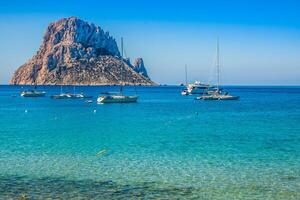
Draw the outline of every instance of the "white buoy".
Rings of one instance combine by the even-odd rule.
[[[25,114],[26,113],[29,111],[25,110]]]
[[[94,113],[98,112],[96,111],[98,110],[93,110]]]

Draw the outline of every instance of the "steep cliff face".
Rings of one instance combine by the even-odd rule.
[[[131,64],[124,61],[121,57],[115,39],[105,32],[99,27],[81,20],[75,17],[71,17],[62,19],[49,25],[48,27],[41,46],[36,55],[26,63],[17,69],[10,82],[12,84],[61,84],[104,85],[121,84],[121,79],[127,84],[133,84],[150,85],[154,84],[148,77],[134,70]]]
[[[144,62],[142,58],[138,58],[134,61],[133,68],[137,73],[138,73],[146,77],[148,77],[148,75],[146,69],[144,65]]]

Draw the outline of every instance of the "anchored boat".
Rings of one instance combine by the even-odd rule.
[[[185,64],[185,83],[186,81],[185,86],[188,88],[187,71],[187,67]],[[185,96],[189,95],[188,89],[185,89],[181,91],[181,95]]]
[[[238,100],[239,98],[239,96],[230,95],[228,92],[224,92],[221,88],[220,90],[220,68],[219,49],[219,40],[217,40],[217,58],[216,62],[217,72],[217,85],[214,87],[207,87],[205,92],[200,96],[195,99],[200,100]]]
[[[26,90],[21,92],[20,95],[20,96],[25,97],[44,97],[46,94],[46,92],[42,91],[38,91],[37,89],[37,85],[35,80],[34,82],[34,89],[32,90]],[[36,71],[37,71],[35,67],[34,69],[34,73],[35,77],[37,73]],[[33,79],[36,80],[36,77]]]
[[[231,95],[227,92],[223,92],[222,90],[218,90],[213,92],[209,91],[208,93],[204,94],[201,96],[197,97],[198,100],[238,100],[239,98],[239,96],[235,96]]]
[[[52,95],[51,98],[54,99],[66,99],[71,98],[71,95],[73,94],[67,93],[63,93],[62,84],[60,87],[60,94],[56,95]]]
[[[205,84],[199,81],[195,81],[194,83],[190,84],[188,84],[187,88],[187,92],[190,94],[203,94],[204,91],[209,87],[211,87],[207,84]]]
[[[132,96],[116,95],[112,95],[110,96],[100,96],[97,100],[98,103],[126,103],[137,102],[138,96]]]
[[[121,38],[121,57],[122,61],[121,68],[121,81],[120,90],[119,94],[114,95],[109,93],[105,94],[107,95],[100,96],[98,97],[97,102],[100,103],[130,103],[137,102],[138,98],[138,96],[136,95],[132,96],[124,95],[123,92],[123,56],[123,38]]]
[[[186,81],[185,86],[186,84],[186,89],[185,89],[181,91],[181,95],[186,96],[186,95],[197,94],[203,94],[204,91],[209,87],[211,87],[207,84],[205,84],[199,81],[195,81],[194,83],[188,84],[187,71],[187,66],[185,66],[185,77]]]
[[[46,94],[47,93],[43,91],[31,90],[29,91],[24,91],[19,94],[23,97],[44,97]]]
[[[63,93],[62,88],[62,87],[61,85],[60,94],[56,95],[52,95],[51,98],[54,99],[87,99],[92,98],[92,96],[88,96],[83,93],[76,93],[75,90],[75,86],[73,86],[73,93]]]

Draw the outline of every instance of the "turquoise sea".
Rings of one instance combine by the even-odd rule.
[[[242,97],[239,101],[196,101],[193,96],[180,96],[181,87],[138,87],[139,102],[130,104],[113,104],[97,105],[95,101],[100,92],[117,90],[117,87],[77,87],[76,90],[94,96],[94,103],[89,104],[82,100],[53,100],[48,97],[60,91],[60,87],[50,86],[38,87],[48,92],[45,98],[23,98],[19,96],[21,86],[0,86],[0,199],[142,199],[280,199],[285,200],[300,199],[300,87],[227,87],[228,92]],[[124,90],[129,94],[134,93],[134,88],[129,87]],[[103,155],[95,156],[100,150],[107,150]],[[72,87],[65,86],[63,90],[72,92]]]

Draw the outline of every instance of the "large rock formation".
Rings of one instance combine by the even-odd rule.
[[[144,65],[144,62],[142,58],[138,58],[134,61],[133,68],[134,70],[140,74],[146,77],[148,77],[148,75],[146,69]]]
[[[23,65],[17,69],[12,78],[9,84],[50,84],[48,85],[61,84],[100,85],[109,85],[120,84],[122,80],[126,84],[133,84],[150,85],[154,84],[145,73],[140,73],[140,67],[136,68],[121,57],[115,39],[110,36],[108,32],[104,32],[101,28],[92,24],[83,21],[75,17],[71,17],[62,19],[49,25],[45,34],[43,42],[36,55]]]

